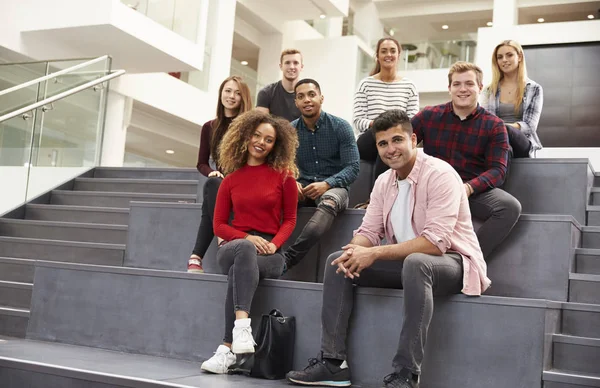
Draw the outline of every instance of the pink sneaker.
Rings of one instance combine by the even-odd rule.
[[[188,261],[188,267],[187,272],[190,273],[204,273],[204,271],[202,267],[202,263],[201,258],[195,255],[192,255]]]

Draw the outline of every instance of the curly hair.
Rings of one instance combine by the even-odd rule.
[[[273,148],[267,157],[266,163],[276,170],[281,172],[285,172],[294,178],[298,178],[298,170],[295,163],[297,149],[299,144],[297,134],[295,128],[286,120],[278,118],[257,110],[252,110],[238,116],[234,119],[219,146],[220,161],[222,172],[226,175],[246,165],[248,157],[248,145],[257,127],[261,124],[265,123],[269,124],[274,128],[276,135],[275,142]]]

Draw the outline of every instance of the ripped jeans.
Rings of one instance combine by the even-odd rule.
[[[296,240],[285,252],[286,267],[289,269],[299,263],[310,250],[329,229],[335,217],[340,213],[347,208],[349,201],[348,189],[335,187],[328,190],[320,197],[316,201],[308,200],[298,204],[301,206],[307,206],[316,205],[316,211],[307,223]]]

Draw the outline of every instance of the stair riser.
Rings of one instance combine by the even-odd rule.
[[[131,201],[162,202],[179,202],[178,200],[162,198],[144,198],[128,197],[96,196],[83,196],[69,195],[53,194],[51,200],[51,204],[64,205],[93,206],[108,207],[115,207],[128,208]],[[188,202],[194,202],[192,199]]]
[[[107,182],[86,182],[76,181],[74,186],[74,190],[85,191],[123,192],[150,193],[181,194],[186,194],[197,195],[197,184],[169,184],[135,183],[121,182],[123,183]]]
[[[113,170],[109,170],[97,169],[94,174],[94,178],[109,178],[132,179],[152,179],[185,180],[198,180],[200,176],[199,172],[195,171],[134,171],[125,169]]]
[[[561,343],[554,342],[553,353],[553,368],[561,370],[576,372],[591,373],[598,374],[598,360],[600,360],[600,347],[579,345],[575,344]]]
[[[32,289],[30,288],[15,288],[0,284],[0,304],[1,306],[17,308],[24,308],[28,309],[31,303]]]
[[[590,196],[590,204],[593,205],[597,206],[600,205],[600,192],[592,192]]]
[[[596,274],[600,275],[600,256],[592,255],[576,255],[576,272],[582,274]]]
[[[82,247],[42,244],[35,244],[0,241],[0,251],[6,256],[18,258],[25,258],[29,259],[66,262],[73,262],[85,264],[93,264],[115,266],[122,266],[124,253],[121,249],[109,249]]]
[[[558,382],[544,382],[543,384],[543,388],[584,388],[584,386],[577,384],[573,384]]]
[[[29,264],[17,264],[0,262],[0,280],[4,281],[8,281],[28,283],[32,283],[34,275],[34,267],[33,263]]]
[[[82,228],[54,226],[47,226],[19,224],[0,223],[0,234],[7,236],[57,240],[91,242],[121,244],[126,244],[127,234],[126,230],[106,229],[99,229],[80,227]]]
[[[594,181],[594,187],[600,187],[600,176],[595,176]]]
[[[73,222],[94,223],[111,224],[128,225],[129,213],[123,213],[108,212],[96,211],[63,210],[49,209],[27,208],[26,215],[26,219],[36,220],[55,221]]]
[[[587,225],[590,226],[600,226],[600,212],[596,211],[588,211]]]
[[[600,282],[576,280],[569,280],[569,301],[572,302],[585,303],[596,304],[600,304]]]
[[[600,249],[600,232],[594,232],[584,231],[582,234],[582,248],[587,248]]]
[[[600,338],[600,312],[582,311],[564,309],[562,313],[562,334],[592,338]]]
[[[16,316],[3,314],[0,314],[0,335],[19,338],[25,338],[29,318],[27,317]]]

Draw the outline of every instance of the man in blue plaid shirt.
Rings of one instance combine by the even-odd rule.
[[[299,142],[296,160],[300,175],[297,181],[300,206],[316,206],[316,211],[293,244],[285,251],[286,263],[286,270],[297,264],[329,229],[335,217],[349,206],[348,188],[358,176],[360,163],[358,150],[352,128],[347,121],[321,110],[323,99],[319,83],[312,79],[302,79],[295,85],[295,103],[302,115],[291,123],[297,130]]]

